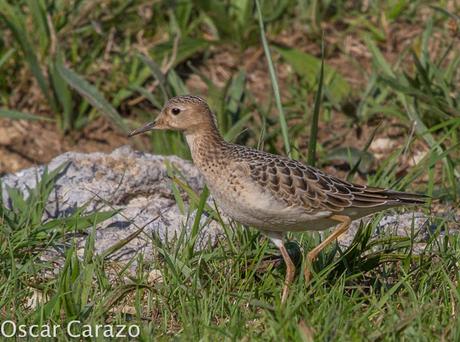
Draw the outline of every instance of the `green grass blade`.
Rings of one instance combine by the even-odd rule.
[[[27,27],[24,16],[17,7],[14,7],[5,1],[0,1],[0,19],[2,19],[11,30],[16,41],[20,46],[26,60],[32,73],[36,79],[42,93],[47,99],[54,110],[57,108],[53,98],[52,98],[49,86],[43,73],[39,63],[39,60],[34,49],[34,45],[30,41],[26,28]]]
[[[167,80],[169,84],[173,90],[175,95],[185,95],[189,93],[189,91],[187,87],[183,81],[174,70],[170,70],[167,76]]]
[[[206,201],[209,195],[209,192],[206,187],[201,194],[200,197],[195,217],[190,235],[190,237],[188,245],[188,256],[191,258],[193,255],[193,253],[198,235],[200,227],[201,218],[203,214],[205,206],[206,206]]]
[[[368,48],[372,54],[373,57],[377,67],[378,67],[380,71],[382,71],[384,75],[388,77],[392,78],[396,77],[391,67],[387,62],[385,58],[375,43],[369,36],[365,36],[364,39]]]
[[[0,57],[0,70],[4,64],[9,60],[11,56],[15,53],[16,49],[15,48],[11,48]]]
[[[171,189],[173,193],[176,204],[178,206],[179,210],[182,215],[185,215],[186,211],[186,206],[182,198],[179,190],[175,182],[171,182]],[[174,169],[169,160],[165,160],[165,164],[168,176],[172,179],[174,179],[175,175]]]
[[[129,235],[125,238],[117,242],[111,246],[106,249],[100,254],[102,259],[105,259],[120,249],[138,236],[142,233],[145,228],[145,226],[144,226],[135,231]]]
[[[51,63],[49,70],[51,80],[55,91],[56,97],[62,108],[62,115],[60,116],[61,124],[60,122],[61,129],[65,132],[69,131],[75,127],[75,117],[73,111],[73,104],[72,95],[68,85],[61,76],[59,72],[56,67],[56,63]]]
[[[163,95],[163,99],[165,103],[166,102],[170,96],[169,95],[165,87],[166,83],[166,79],[161,70],[159,66],[151,59],[147,56],[140,54],[137,55],[150,70],[153,75],[157,80],[159,82],[159,86]]]
[[[28,0],[27,3],[34,22],[34,26],[36,30],[36,36],[39,37],[41,50],[44,51],[48,46],[50,38],[50,34],[47,21],[46,14],[44,9],[45,5],[43,0]]]
[[[131,90],[139,93],[151,103],[154,107],[158,108],[162,108],[163,104],[158,101],[151,92],[144,88],[139,86],[134,86],[130,87],[130,91]]]
[[[115,108],[111,105],[97,89],[83,78],[72,70],[66,67],[61,63],[57,63],[56,67],[58,72],[68,85],[74,89],[83,97],[110,120],[121,132],[127,133],[128,129],[122,118]]]
[[[13,110],[4,109],[0,109],[0,118],[7,118],[17,120],[35,120],[50,121],[50,122],[54,121],[53,119],[42,116],[31,114]]]
[[[347,175],[347,181],[351,181],[355,173],[358,171],[363,160],[362,155],[360,155],[359,159],[356,161]],[[362,150],[363,155],[365,155],[374,139],[376,134],[379,129],[381,125],[381,122],[373,131],[369,137],[363,149]],[[369,155],[372,157],[372,154]]]
[[[309,84],[313,86],[318,79],[317,74],[318,76],[322,63],[324,68],[323,87],[328,90],[330,94],[329,99],[333,104],[339,104],[349,97],[351,90],[351,86],[347,80],[341,75],[339,71],[329,65],[322,60],[312,55],[295,48],[290,48],[279,45],[274,45],[275,50],[281,55],[284,60],[292,66],[293,70]]]
[[[312,121],[310,131],[310,138],[308,148],[308,164],[314,166],[316,162],[316,150],[318,130],[319,116],[321,104],[322,96],[322,92],[324,72],[324,47],[322,42],[322,56],[320,70],[319,75],[317,93],[316,91],[314,106]]]
[[[259,0],[256,0],[256,4],[261,38],[264,51],[267,60],[269,71],[271,81],[275,98],[275,100],[279,115],[279,120],[280,122],[284,145],[286,153],[289,157],[291,154],[291,149],[288,132],[288,128],[286,119],[281,101],[279,86],[277,79],[276,72],[272,60],[268,43],[266,38],[264,25],[262,13],[260,5]]]

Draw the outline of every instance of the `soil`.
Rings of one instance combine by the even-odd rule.
[[[93,121],[81,132],[74,132],[68,135],[64,135],[56,129],[54,123],[47,123],[36,121],[13,120],[5,119],[0,120],[0,174],[11,173],[34,165],[38,165],[47,163],[56,156],[68,151],[89,152],[109,152],[118,147],[128,143],[127,137],[117,132],[105,119],[101,117]]]

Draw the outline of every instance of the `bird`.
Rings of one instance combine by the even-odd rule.
[[[332,233],[306,255],[306,260],[303,271],[306,284],[311,280],[311,265],[320,252],[348,230],[352,221],[389,208],[407,205],[422,205],[427,202],[428,196],[351,183],[293,159],[225,141],[219,132],[216,117],[204,98],[193,95],[183,95],[170,98],[163,107],[156,119],[130,132],[129,137],[152,130],[169,130],[182,132],[189,147],[193,162],[203,176],[206,184],[218,207],[229,217],[245,226],[254,227],[267,236],[279,250],[286,266],[286,271],[283,288],[281,292],[281,302],[285,303],[288,298],[290,286],[294,279],[296,268],[283,242],[286,232],[320,231],[336,226]]]

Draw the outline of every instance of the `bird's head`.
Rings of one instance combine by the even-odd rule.
[[[129,136],[135,135],[152,130],[172,130],[184,132],[185,134],[198,132],[204,129],[216,128],[216,119],[205,100],[197,96],[185,95],[171,98],[165,105],[156,119],[152,122],[147,123],[143,126],[130,132]]]

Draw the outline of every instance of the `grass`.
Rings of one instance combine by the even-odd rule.
[[[302,277],[298,277],[292,287],[291,296],[284,307],[279,303],[284,270],[276,251],[258,232],[233,225],[225,228],[226,235],[216,247],[198,251],[193,247],[199,231],[199,218],[204,209],[207,191],[192,201],[190,210],[198,209],[190,237],[180,236],[175,243],[165,245],[152,235],[150,242],[158,254],[152,261],[141,255],[130,261],[137,264],[134,268],[117,265],[107,259],[108,253],[94,254],[96,224],[114,213],[96,213],[84,218],[78,209],[72,217],[55,219],[41,225],[43,210],[57,171],[46,175],[27,199],[10,189],[11,204],[0,207],[3,219],[0,258],[2,264],[0,278],[2,320],[10,319],[22,324],[65,323],[76,319],[93,326],[108,321],[112,324],[132,324],[140,327],[142,341],[154,336],[160,341],[175,336],[185,339],[245,338],[313,340],[346,339],[386,340],[423,338],[428,340],[438,338],[455,339],[460,332],[456,314],[460,293],[456,280],[458,276],[459,236],[448,232],[439,236],[446,223],[438,220],[438,228],[420,252],[414,253],[414,237],[396,238],[391,236],[371,237],[378,218],[360,228],[348,249],[329,248],[315,264],[315,273],[312,283],[306,286]],[[41,258],[46,249],[55,247],[65,241],[69,246],[60,258],[63,265],[56,274],[54,263]],[[72,235],[90,227],[83,257],[78,258]],[[308,249],[318,243],[318,236],[295,234],[301,248]],[[298,253],[298,246],[291,243],[290,250]],[[108,249],[114,253],[122,244]],[[30,298],[35,298],[35,304],[31,304]],[[218,214],[211,208],[211,214]]]
[[[0,117],[51,123],[65,136],[82,131],[101,115],[120,133],[150,118],[168,97],[196,91],[190,77],[199,75],[226,139],[325,166],[332,160],[346,161],[350,181],[364,180],[372,185],[423,192],[436,198],[435,206],[447,210],[458,207],[460,162],[459,148],[460,116],[458,18],[448,2],[410,1],[375,2],[352,5],[346,1],[311,1],[277,0],[276,11],[270,10],[269,1],[213,1],[178,1],[175,6],[166,1],[107,1],[19,0],[0,3],[0,28],[5,34],[0,37]],[[165,245],[154,236],[148,236],[156,254],[152,256],[137,255],[126,267],[107,258],[127,241],[122,241],[98,256],[94,250],[96,226],[114,212],[84,214],[84,208],[78,208],[71,216],[41,221],[57,172],[47,173],[26,199],[18,190],[8,189],[10,201],[0,203],[0,321],[11,319],[21,324],[64,323],[76,319],[88,324],[135,324],[141,328],[139,340],[212,340],[219,339],[234,340],[460,340],[459,319],[460,296],[458,263],[460,242],[450,217],[431,214],[436,229],[424,245],[416,244],[417,236],[399,237],[373,234],[381,216],[377,215],[368,225],[362,225],[349,248],[329,247],[314,264],[314,279],[308,286],[297,276],[287,305],[282,307],[279,300],[285,271],[275,248],[255,230],[221,223],[226,235],[215,245],[198,251],[194,248],[203,212],[218,220],[221,213],[206,203],[208,193],[196,194],[168,168],[174,181],[172,191],[182,212],[196,214],[190,236],[181,235],[175,242]],[[321,131],[345,116],[345,127],[375,127],[372,123],[381,122],[360,148],[346,145],[330,151],[328,139],[339,139],[342,132],[332,132],[332,137],[321,136]],[[371,143],[393,121],[405,129],[395,149],[370,171]],[[191,157],[180,134],[154,133],[145,147],[157,153]],[[317,233],[290,234],[289,250],[301,261],[300,250],[308,251],[323,238]],[[221,64],[212,55],[229,52],[237,61],[223,82],[205,70],[220,70]],[[407,24],[406,31],[417,30],[410,44],[393,54],[387,53],[394,34]],[[368,66],[350,57],[341,42],[348,37],[355,38],[367,56]],[[270,83],[262,92],[253,86],[254,70],[243,66],[253,55],[264,62],[256,71],[266,72],[256,82]],[[45,250],[64,247],[59,270],[52,261],[42,261]],[[77,256],[74,235],[85,230],[88,235],[83,256]],[[307,39],[286,47],[283,33],[294,36],[299,29]],[[424,153],[415,164],[400,164],[424,146]],[[349,57],[345,67],[333,63],[336,55]],[[346,69],[353,69],[359,84],[352,83]],[[180,191],[188,192],[189,204],[183,202]],[[308,51],[303,45],[317,47],[317,53]],[[428,12],[428,20],[419,19]]]

